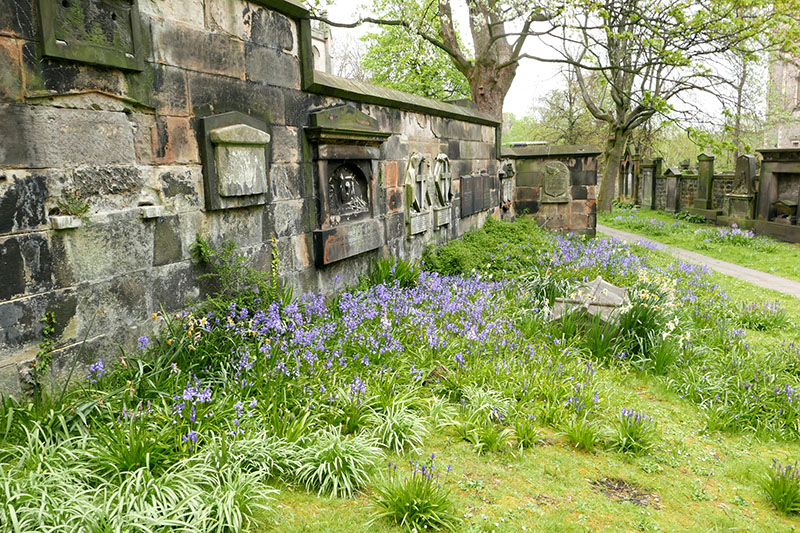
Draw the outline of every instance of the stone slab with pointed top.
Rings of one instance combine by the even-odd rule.
[[[616,310],[630,303],[627,294],[627,288],[616,286],[607,282],[598,276],[596,279],[574,293],[568,298],[556,298],[551,319],[557,319],[561,317],[567,312],[574,310],[582,310],[593,316],[599,316],[603,321],[608,321]]]

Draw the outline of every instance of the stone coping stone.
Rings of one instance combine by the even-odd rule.
[[[532,146],[510,147],[503,147],[501,157],[511,159],[544,158],[592,157],[601,155],[602,151],[595,147],[590,145],[530,145]]]
[[[389,107],[465,121],[490,126],[497,127],[501,124],[489,115],[472,108],[456,104],[438,101],[356,80],[347,79],[323,72],[313,71],[313,82],[305,89],[310,92]]]

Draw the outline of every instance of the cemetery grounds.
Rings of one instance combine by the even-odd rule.
[[[220,290],[182,315],[153,314],[155,334],[139,338],[137,350],[92,355],[87,376],[76,362],[70,388],[43,385],[30,399],[4,399],[0,411],[0,523],[3,531],[382,531],[437,529],[456,531],[725,530],[791,531],[799,524],[800,484],[794,464],[800,450],[800,347],[797,343],[800,302],[671,259],[661,251],[607,240],[548,234],[526,217],[511,224],[490,219],[485,228],[425,254],[423,267],[402,261],[378,260],[357,287],[342,287],[338,296],[295,295],[269,274],[253,270],[232,246],[218,251],[198,241],[198,258],[209,263]],[[555,297],[584,298],[584,284],[598,277],[627,288],[630,299],[606,323],[576,310],[553,318]],[[783,245],[770,252],[770,266],[782,264]],[[46,337],[40,355],[49,354]]]

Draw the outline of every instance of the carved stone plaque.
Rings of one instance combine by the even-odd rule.
[[[131,70],[144,70],[144,57],[142,49],[139,12],[137,0],[39,0],[41,18],[44,53],[47,56]]]
[[[570,180],[570,172],[568,167],[563,163],[559,161],[554,161],[549,163],[545,166],[544,171],[541,201],[543,203],[568,203],[570,200],[569,192]]]
[[[207,210],[215,210],[262,205],[268,202],[269,190],[268,184],[270,153],[270,136],[264,122],[239,112],[231,112],[200,119],[202,141],[201,145],[206,203]]]
[[[452,176],[449,158],[446,154],[439,154],[436,158],[434,163],[433,178],[435,190],[434,200],[434,227],[437,228],[450,224],[451,218],[451,208],[453,195],[452,190]]]
[[[406,217],[409,237],[426,231],[430,225],[430,209],[434,194],[432,180],[430,174],[430,158],[418,153],[412,153],[407,167],[404,182],[406,197]]]
[[[329,204],[331,225],[337,225],[342,222],[356,219],[363,215],[369,215],[368,183],[366,178],[358,167],[354,165],[344,164],[334,170],[329,180]]]
[[[265,147],[270,141],[270,135],[263,131],[244,124],[239,124],[214,129],[210,131],[210,139],[214,149],[216,166],[218,177],[218,193],[224,197],[232,197],[265,194],[266,188],[267,162],[265,158]]]

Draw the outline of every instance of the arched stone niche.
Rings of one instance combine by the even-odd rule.
[[[345,105],[312,113],[312,125],[305,130],[314,152],[314,176],[317,205],[318,228],[314,232],[314,245],[315,263],[320,267],[379,248],[385,244],[385,234],[376,200],[378,196],[378,165],[380,161],[380,146],[391,134],[380,130],[377,120],[350,106]]]

